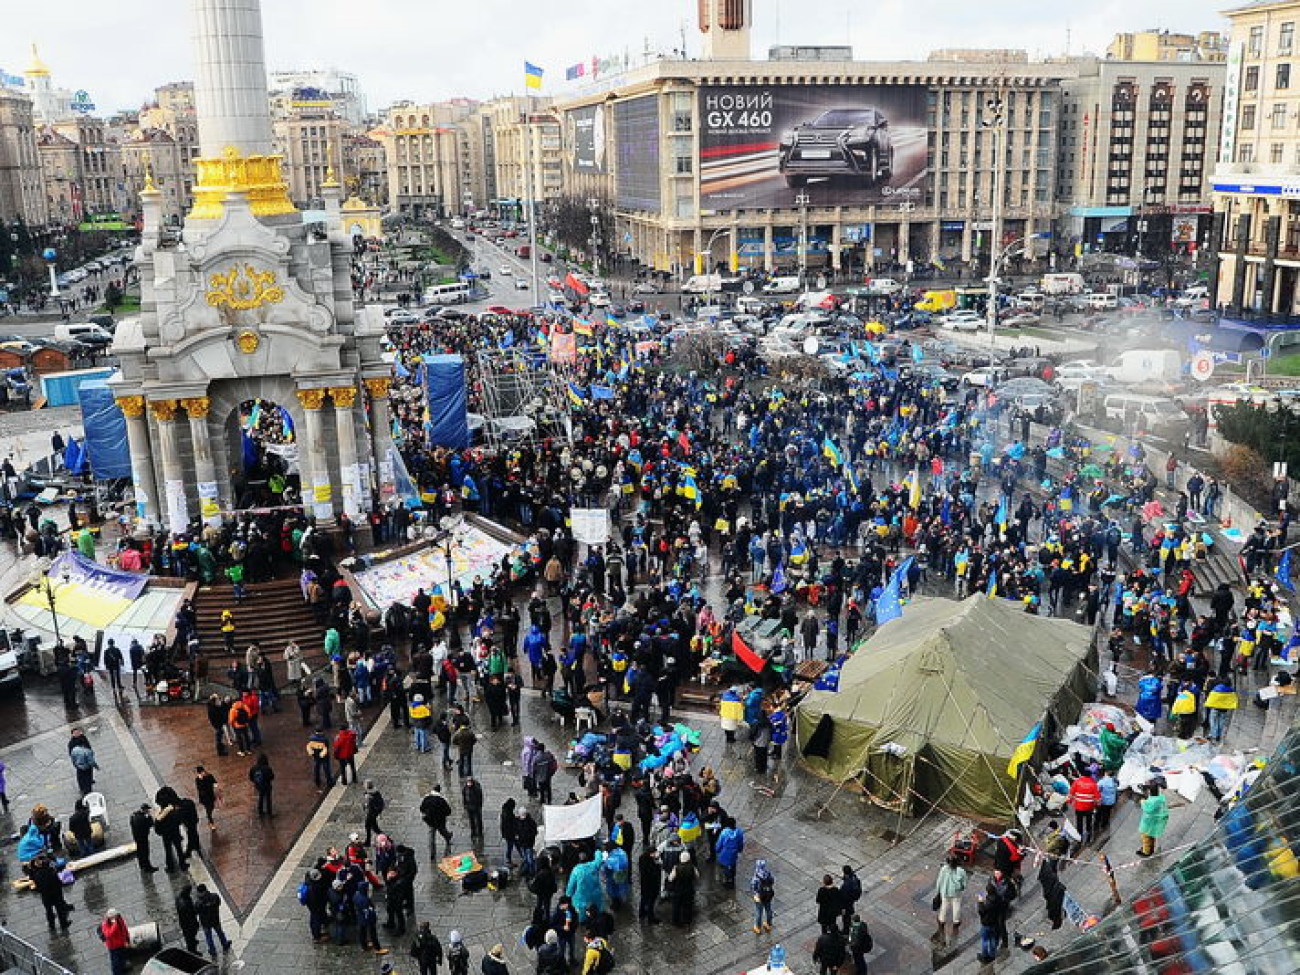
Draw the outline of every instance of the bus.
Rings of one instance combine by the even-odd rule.
[[[462,304],[471,300],[471,284],[464,281],[454,283],[435,285],[426,288],[423,293],[422,300],[425,305],[437,304],[442,305]]]

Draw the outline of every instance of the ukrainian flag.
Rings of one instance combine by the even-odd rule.
[[[1037,740],[1041,730],[1041,722],[1037,722],[1030,730],[1023,740],[1015,749],[1007,767],[1007,775],[1013,779],[1017,778],[1021,766],[1033,756]]]
[[[852,491],[856,493],[858,490],[858,482],[852,465],[845,464],[843,470]]]
[[[585,405],[585,397],[581,389],[571,382],[566,384],[566,392],[572,404],[580,407]]]
[[[542,88],[544,69],[531,63],[526,61],[525,64],[525,83],[527,88],[537,90]]]
[[[822,448],[822,454],[838,468],[844,466],[844,457],[839,447],[828,437],[824,437]]]
[[[1004,495],[1001,499],[996,515],[996,523],[1002,531],[1006,530],[1009,520],[1009,506],[1007,497]]]
[[[702,504],[702,500],[696,480],[691,474],[686,474],[681,483],[679,489],[679,493],[688,500],[693,502],[698,509]]]
[[[801,536],[796,536],[791,540],[789,561],[793,564],[799,565],[808,560],[809,554],[806,543]]]
[[[919,508],[922,500],[922,495],[919,478],[919,470],[914,470],[911,475],[911,485],[909,501],[910,507],[915,510]]]

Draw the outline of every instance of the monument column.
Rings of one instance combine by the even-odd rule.
[[[180,454],[176,421],[177,401],[170,399],[149,401],[149,408],[158,428],[158,445],[163,475],[163,490],[166,497],[167,527],[173,533],[182,533],[188,530],[189,524],[187,500],[182,462]]]
[[[325,454],[322,410],[327,388],[296,389],[296,395],[304,411],[304,427],[300,458],[304,505],[314,516],[319,524],[328,525],[334,523],[334,510],[332,498],[332,488]]]
[[[360,473],[353,411],[358,391],[354,386],[330,387],[329,394],[334,405],[344,510],[350,519],[357,520],[365,514],[365,495],[368,485],[363,485]]]
[[[207,397],[180,399],[180,404],[187,413],[192,443],[198,497],[201,517],[205,523],[220,526],[221,518],[216,469],[212,458],[210,436],[207,420],[211,403]]]
[[[396,485],[394,467],[388,453],[393,447],[389,392],[392,379],[380,377],[364,379],[365,384],[370,395],[371,409],[371,432],[379,485],[379,496],[381,503],[394,499],[396,495]]]
[[[145,398],[139,394],[120,398],[116,401],[125,416],[132,471],[132,478],[136,499],[136,517],[157,524],[161,524],[161,509],[153,464],[153,459],[148,426],[145,416]]]

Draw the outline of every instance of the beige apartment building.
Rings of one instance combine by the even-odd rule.
[[[161,195],[159,200],[164,223],[177,226],[192,204],[193,171],[186,161],[185,148],[166,131],[156,128],[141,129],[136,127],[120,143],[127,199],[131,202],[126,212],[133,218],[139,213],[139,195],[145,188],[147,174],[152,177],[153,186]]]
[[[1210,173],[1213,167],[1222,112],[1226,66],[1222,60],[1180,59],[1142,61],[1087,58],[1071,59],[1076,75],[1063,80],[1059,126],[1057,199],[1061,205],[1060,240],[1074,251],[1099,250],[1154,256],[1168,252],[1193,253],[1209,243],[1211,227]]]
[[[341,181],[345,172],[344,157],[346,123],[328,98],[308,100],[300,99],[283,103],[283,114],[272,114],[272,128],[277,152],[283,157],[282,170],[289,188],[290,199],[301,209],[318,209],[323,206],[321,187],[332,177]]]
[[[1217,165],[1213,177],[1216,243],[1219,249],[1218,273],[1212,284],[1214,302],[1230,315],[1290,317],[1300,313],[1300,87],[1300,54],[1295,37],[1300,20],[1300,2],[1252,3],[1226,12],[1231,23],[1224,114]]]
[[[482,152],[473,147],[471,115],[476,112],[479,103],[466,99],[455,99],[448,102],[420,104],[401,102],[389,107],[385,112],[380,126],[369,133],[370,137],[381,143],[387,168],[388,206],[390,212],[418,218],[432,216],[442,218],[477,205],[475,190],[483,185],[481,170],[475,172],[473,159],[482,159]]]
[[[1178,33],[1155,29],[1149,30],[1116,34],[1106,51],[1106,58],[1118,61],[1158,62],[1195,61],[1222,61],[1226,59],[1227,49],[1227,39],[1222,33],[1209,31],[1192,34]]]
[[[520,213],[528,200],[535,199],[540,206],[559,197],[565,191],[560,121],[549,109],[549,99],[510,97],[484,103],[480,112],[484,149],[484,197],[502,213]]]
[[[49,221],[49,217],[37,140],[37,130],[30,98],[21,93],[0,87],[0,222],[11,223],[20,220],[32,228],[44,228]]]

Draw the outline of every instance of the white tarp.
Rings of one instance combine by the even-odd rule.
[[[610,524],[608,510],[601,508],[571,508],[571,534],[575,540],[591,545],[602,545],[608,543],[610,536]]]
[[[543,821],[545,828],[545,839],[548,844],[569,840],[589,839],[598,833],[602,825],[601,808],[601,797],[597,795],[573,805],[544,805],[543,810]]]

